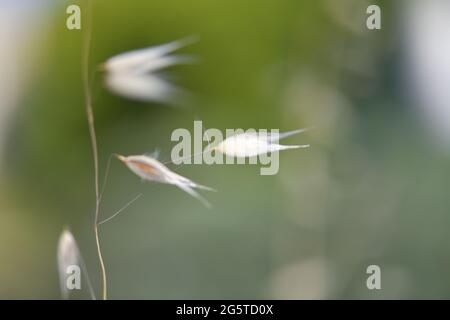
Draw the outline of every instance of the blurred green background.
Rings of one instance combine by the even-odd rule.
[[[180,174],[219,190],[215,193],[202,193],[213,205],[211,211],[173,186],[143,183],[117,160],[113,160],[100,214],[106,218],[139,193],[144,195],[122,214],[99,229],[108,276],[110,298],[139,299],[256,299],[265,298],[308,299],[450,298],[450,236],[447,229],[450,223],[450,173],[448,144],[434,134],[426,110],[420,109],[414,86],[409,84],[411,65],[407,63],[409,32],[405,25],[409,2],[376,1],[382,8],[382,30],[370,32],[365,26],[369,1],[227,0],[192,0],[118,1],[94,0],[91,69],[117,53],[164,43],[191,35],[198,35],[201,41],[180,50],[197,58],[197,63],[170,68],[175,83],[193,93],[185,108],[131,101],[112,95],[103,86],[101,73],[94,74],[93,97],[102,177],[110,153],[139,154],[160,148],[162,161],[170,161],[171,132],[178,128],[193,129],[193,120],[202,120],[205,128],[277,128],[283,131],[312,126],[317,129],[288,139],[285,144],[312,144],[312,148],[280,152],[280,172],[274,176],[260,176],[259,165],[202,165],[168,166]],[[17,54],[11,55],[17,67],[1,75],[2,81],[17,89],[0,126],[0,298],[60,298],[55,254],[57,241],[64,226],[69,226],[78,242],[96,288],[101,285],[93,231],[94,197],[92,157],[84,108],[80,63],[83,31],[65,29],[66,7],[71,4],[85,5],[76,1],[25,1],[20,5],[4,0],[2,12],[15,11],[19,21],[5,26],[2,50],[8,50],[9,40],[17,39]],[[366,268],[373,263],[381,267],[382,290],[368,290]],[[72,298],[89,298],[87,290],[74,294]],[[0,97],[1,109],[7,110],[6,98]],[[449,31],[444,29],[442,36],[448,39]]]

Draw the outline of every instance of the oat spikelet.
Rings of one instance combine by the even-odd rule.
[[[173,85],[162,77],[158,72],[163,69],[175,65],[193,61],[191,57],[182,55],[171,55],[172,52],[186,45],[195,41],[195,37],[190,37],[162,45],[130,51],[113,56],[101,65],[101,69],[106,72],[105,77],[105,86],[112,92],[118,95],[135,100],[144,101],[153,101],[167,103],[177,102],[185,93],[179,88]]]
[[[215,150],[229,156],[241,158],[253,157],[271,152],[275,152],[289,149],[306,148],[310,145],[281,145],[277,143],[280,139],[288,137],[292,135],[306,131],[307,129],[298,129],[292,131],[281,133],[267,133],[247,132],[234,135],[226,139],[215,146],[210,145],[205,150]]]
[[[117,155],[117,158],[123,162],[133,172],[144,180],[174,185],[186,192],[200,201],[207,207],[211,205],[197,192],[193,189],[199,189],[211,191],[215,191],[214,189],[198,184],[172,171],[159,161],[154,158],[147,155],[139,155],[127,156]]]
[[[60,286],[61,294],[63,299],[69,299],[69,291],[67,287],[66,281],[67,275],[67,268],[72,265],[80,265],[79,256],[79,251],[75,240],[72,234],[69,230],[65,229],[62,233],[60,237],[58,242],[57,255],[58,269],[60,282]]]
[[[80,267],[85,275],[87,283],[91,298],[95,300],[95,296],[94,294],[92,285],[83,259],[74,237],[68,229],[64,229],[60,236],[58,243],[57,250],[57,262],[60,284],[60,288],[62,299],[69,299],[69,291],[67,287],[67,271],[70,266],[76,266]]]

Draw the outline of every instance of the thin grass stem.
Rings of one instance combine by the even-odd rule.
[[[101,249],[98,226],[100,210],[99,172],[98,150],[96,133],[95,129],[91,90],[89,74],[89,59],[92,31],[92,0],[87,0],[86,10],[85,29],[82,57],[82,78],[84,93],[85,106],[91,144],[94,164],[94,174],[95,196],[96,199],[95,204],[95,208],[94,231],[97,251],[102,277],[102,295],[103,300],[107,300],[107,280],[105,264],[104,263]]]

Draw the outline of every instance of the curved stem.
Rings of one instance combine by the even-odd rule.
[[[86,113],[93,156],[94,166],[94,172],[95,194],[96,200],[95,211],[94,230],[97,250],[102,278],[102,297],[105,301],[107,298],[107,281],[105,265],[103,260],[100,243],[98,227],[100,206],[99,177],[98,152],[96,132],[94,122],[94,117],[92,105],[92,100],[90,88],[89,73],[88,74],[89,66],[89,57],[91,41],[91,25],[92,5],[92,1],[88,1],[86,19],[86,31],[84,39],[82,67],[82,78],[84,89],[84,94]]]
[[[106,271],[103,259],[100,245],[98,228],[99,224],[95,223],[94,227],[94,231],[96,240],[97,251],[99,259],[101,271],[102,273],[102,285],[103,283],[102,290],[102,299],[105,300],[107,299],[107,284]],[[98,217],[98,215],[97,214],[96,217],[96,221]]]

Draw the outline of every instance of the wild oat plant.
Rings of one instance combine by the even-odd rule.
[[[149,102],[156,102],[168,104],[179,103],[186,92],[166,80],[157,72],[164,68],[193,61],[192,57],[182,55],[172,54],[177,50],[196,41],[196,37],[188,37],[183,39],[156,46],[124,52],[113,56],[96,69],[103,72],[106,88],[114,94],[133,100]],[[100,219],[100,206],[102,193],[100,189],[98,149],[91,94],[91,85],[89,75],[89,56],[91,41],[91,23],[92,9],[89,1],[87,8],[88,21],[85,27],[82,66],[82,76],[84,95],[84,100],[93,157],[94,171],[95,208],[94,213],[94,231],[102,281],[100,296],[104,301],[108,298],[106,266],[103,259],[99,234],[99,226],[109,221],[122,212],[143,194],[140,194],[111,216],[103,220]],[[215,191],[214,189],[197,183],[171,170],[155,156],[145,154],[127,156],[115,154],[116,158],[122,162],[142,180],[174,185],[200,201],[204,205],[210,209],[210,203],[195,190]],[[208,146],[204,152],[216,151],[229,156],[240,158],[246,158],[283,150],[309,147],[309,145],[281,145],[276,142],[281,139],[309,129],[299,129],[292,131],[276,134],[259,135],[246,133],[232,136],[214,146]],[[76,268],[82,267],[77,272],[83,271],[85,276],[91,298],[96,299],[85,263],[73,235],[68,229],[64,229],[60,237],[57,248],[57,257],[61,294],[63,299],[69,299],[69,274]],[[109,168],[110,157],[105,173],[104,188]],[[72,285],[80,285],[75,281]]]

